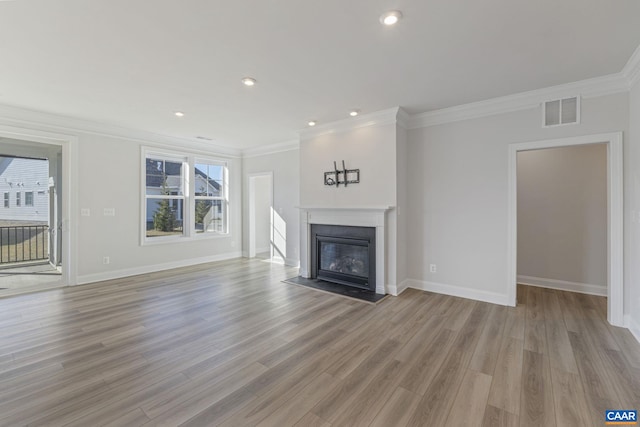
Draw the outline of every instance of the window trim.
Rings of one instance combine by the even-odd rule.
[[[10,208],[10,192],[4,192],[4,196],[3,201],[4,199],[4,205],[3,203],[4,208]]]
[[[27,207],[34,207],[34,192],[32,191],[26,191],[25,194],[25,202],[24,206]],[[30,194],[31,196],[31,202],[29,205],[29,199],[28,195]]]
[[[190,189],[193,196],[190,203],[191,205],[192,216],[190,219],[192,227],[192,233],[197,238],[214,235],[225,236],[229,235],[229,183],[228,185],[229,167],[228,162],[224,160],[201,156],[193,156],[192,160],[193,164],[191,168],[193,171],[193,181],[190,186],[194,187]],[[224,210],[225,214],[223,218],[225,232],[206,232],[198,233],[195,229],[195,212],[196,210],[195,205],[198,200],[221,200],[224,206]],[[202,164],[222,166],[223,168],[222,196],[197,196],[195,189],[195,164]]]
[[[22,207],[22,202],[21,191],[17,191],[16,194],[16,207]]]
[[[191,151],[184,153],[179,153],[167,149],[147,146],[141,146],[140,169],[140,182],[139,186],[140,196],[140,246],[186,242],[210,239],[232,238],[230,211],[231,213],[229,184],[230,168],[229,160],[222,157],[213,157],[209,155]],[[175,235],[151,237],[146,237],[146,210],[147,206],[146,183],[146,158],[156,156],[163,159],[183,162],[184,168],[183,174],[184,186],[183,194],[184,218],[189,220],[187,225],[183,220],[183,234]],[[225,166],[224,187],[226,207],[226,214],[225,219],[226,233],[213,232],[195,233],[195,208],[194,175],[196,162],[205,162],[209,164],[220,164]],[[165,198],[174,199],[180,197],[171,195],[161,197],[157,196],[153,198]]]

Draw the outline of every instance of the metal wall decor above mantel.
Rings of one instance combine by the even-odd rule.
[[[342,169],[339,170],[335,161],[334,162],[334,171],[324,172],[324,184],[330,186],[336,185],[336,188],[340,186],[340,184],[344,184],[345,188],[349,184],[355,184],[360,182],[360,169],[346,169],[344,160],[342,160]]]

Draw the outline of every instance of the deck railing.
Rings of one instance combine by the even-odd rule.
[[[13,263],[26,261],[41,260],[48,259],[49,255],[49,234],[47,225],[33,225],[31,226],[6,226],[0,227],[0,264]]]

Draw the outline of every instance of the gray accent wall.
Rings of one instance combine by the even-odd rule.
[[[518,276],[537,279],[544,284],[544,280],[570,282],[584,292],[598,292],[606,296],[607,278],[607,146],[603,144],[586,145],[526,151],[517,153],[518,247]]]

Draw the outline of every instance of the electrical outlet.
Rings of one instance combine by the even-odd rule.
[[[110,264],[110,257],[106,256],[104,257],[103,258],[103,264],[105,265]]]
[[[435,264],[430,264],[430,271],[431,273],[435,273],[437,272],[437,268]]]
[[[88,208],[82,208],[81,211],[81,216],[90,216],[90,209]]]
[[[115,216],[115,208],[104,208],[103,213],[104,216]]]

